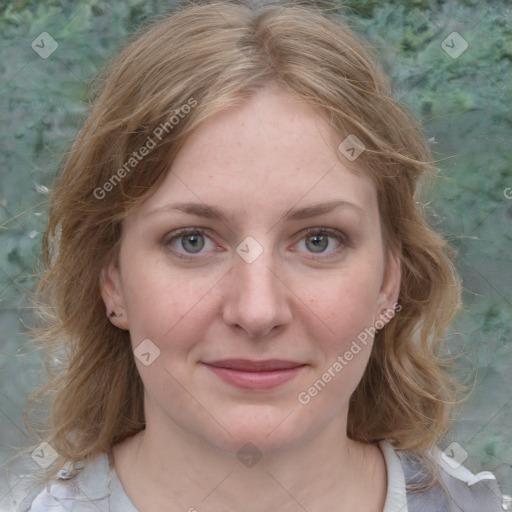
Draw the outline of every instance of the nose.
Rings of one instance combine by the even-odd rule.
[[[234,263],[224,282],[225,290],[223,312],[223,319],[226,324],[233,328],[244,331],[249,338],[263,338],[270,335],[290,323],[292,316],[290,305],[291,295],[290,291],[284,283],[284,279],[279,274],[272,260],[272,255],[265,251],[254,261],[248,262],[236,254],[234,256]]]

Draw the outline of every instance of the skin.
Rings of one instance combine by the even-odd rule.
[[[298,393],[305,391],[348,349],[357,335],[374,324],[384,308],[391,308],[398,298],[400,279],[399,257],[391,253],[386,267],[375,186],[367,175],[349,170],[350,163],[333,150],[341,141],[321,116],[309,106],[270,85],[236,108],[218,114],[197,129],[177,156],[163,185],[123,221],[123,235],[118,261],[105,267],[101,282],[102,294],[107,310],[123,313],[111,320],[120,328],[129,330],[134,350],[146,338],[159,348],[160,354],[148,367],[135,358],[145,389],[146,430],[112,448],[115,467],[126,493],[141,512],[168,510],[249,511],[343,510],[376,511],[383,509],[386,492],[386,470],[379,447],[351,441],[346,435],[348,401],[362,376],[371,350],[371,340],[306,406],[298,402]],[[242,389],[224,382],[202,362],[228,358],[293,360],[305,364],[292,380],[266,391]],[[282,217],[288,210],[341,200],[351,203],[314,217],[291,220]],[[214,206],[226,215],[222,221],[165,207],[177,203],[196,203]],[[174,237],[178,228],[204,228],[204,246],[199,253],[188,253],[187,237]],[[264,250],[251,264],[241,258],[235,249],[250,235]],[[257,447],[263,457],[249,469],[235,455],[248,441]],[[318,251],[307,228],[325,228],[332,232]]]

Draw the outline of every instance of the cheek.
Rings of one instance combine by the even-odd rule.
[[[305,301],[310,310],[309,337],[317,347],[315,377],[311,381],[312,386],[316,381],[322,390],[323,397],[318,403],[334,403],[343,404],[354,391],[364,372],[372,349],[374,333],[374,315],[380,291],[381,280],[375,269],[379,270],[379,262],[369,260],[363,265],[363,260],[359,258],[357,266],[347,266],[336,276],[316,283],[316,287],[306,286],[303,291],[315,289],[313,294],[310,290]],[[313,393],[319,392],[314,388]]]
[[[310,314],[309,337],[317,348],[314,373],[299,399],[300,403],[306,403],[300,399],[314,399],[318,412],[328,407],[333,415],[337,414],[345,405],[360,381],[366,368],[373,344],[374,332],[374,319],[373,314],[378,294],[378,288],[373,280],[346,279],[341,278],[331,281],[329,288],[310,296],[308,303],[312,310]]]
[[[355,270],[338,275],[322,282],[316,281],[315,287],[309,287],[304,290],[307,298],[304,302],[332,334],[332,336],[340,341],[357,335],[361,331],[374,325],[374,317],[378,302],[380,290],[380,278],[373,272],[366,271],[362,266]]]
[[[124,293],[132,342],[135,346],[143,339],[148,338],[163,347],[172,340],[174,349],[179,350],[183,340],[194,340],[194,331],[199,331],[211,315],[215,307],[215,285],[220,279],[216,276],[208,275],[191,277],[185,273],[170,269],[160,257],[149,262],[145,259],[144,266],[136,261],[132,261],[126,268],[124,280],[127,284]]]

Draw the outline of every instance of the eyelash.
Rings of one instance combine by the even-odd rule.
[[[337,240],[340,244],[338,247],[328,252],[320,253],[316,257],[314,253],[309,253],[308,259],[316,260],[325,259],[338,253],[343,249],[351,246],[349,237],[343,233],[327,228],[308,228],[304,230],[303,235],[300,239],[299,242],[309,237],[316,236],[328,236]],[[201,235],[206,237],[213,241],[206,229],[198,227],[186,228],[179,229],[170,233],[164,237],[163,242],[164,247],[169,247],[174,241],[189,235]],[[186,260],[190,260],[200,258],[202,253],[195,253],[199,256],[195,256],[191,253],[184,253],[174,250],[173,253],[179,258]]]

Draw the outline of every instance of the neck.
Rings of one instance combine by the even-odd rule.
[[[250,512],[307,510],[311,512],[323,510],[366,510],[362,503],[367,503],[370,510],[382,510],[385,499],[386,480],[384,463],[378,447],[356,442],[343,435],[346,430],[346,421],[334,421],[320,433],[306,442],[285,449],[260,452],[254,445],[238,451],[229,451],[215,446],[174,424],[156,422],[147,425],[146,430],[113,448],[115,466],[124,488],[136,507],[143,512],[162,510],[210,510],[214,511],[243,510]]]

